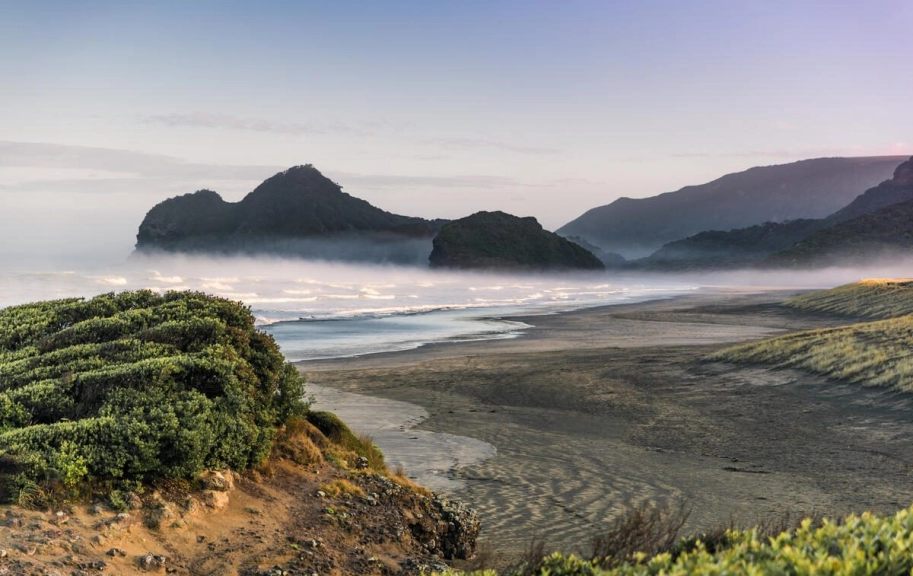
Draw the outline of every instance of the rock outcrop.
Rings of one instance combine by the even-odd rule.
[[[542,228],[536,219],[531,217],[522,218],[497,211],[493,212],[480,212],[444,225],[433,241],[433,249],[429,259],[432,268],[545,271],[543,270],[604,270],[604,265],[598,258],[584,248]]]
[[[442,222],[393,214],[377,208],[365,201],[343,192],[340,186],[324,176],[310,164],[291,168],[268,179],[237,203],[226,202],[214,191],[204,190],[165,200],[150,210],[139,227],[136,246],[138,252],[265,253],[337,260],[415,262],[424,260],[430,250],[430,240]]]

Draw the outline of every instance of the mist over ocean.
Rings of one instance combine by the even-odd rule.
[[[141,289],[163,292],[170,290],[198,290],[246,303],[251,309],[260,326],[274,335],[288,358],[294,361],[409,349],[434,341],[514,337],[528,326],[502,318],[507,315],[551,313],[586,307],[665,297],[694,290],[695,284],[677,281],[645,283],[616,282],[603,275],[507,275],[433,271],[410,267],[358,265],[264,258],[204,258],[175,256],[171,257],[135,257],[118,264],[85,264],[59,268],[44,266],[30,269],[21,262],[0,269],[0,307],[47,299],[89,297],[106,292]]]
[[[30,264],[28,259],[8,259],[0,265],[0,308],[40,300],[91,296],[114,291],[149,289],[159,293],[171,290],[197,290],[243,302],[250,307],[259,326],[273,335],[290,361],[343,357],[410,349],[434,342],[517,337],[529,326],[506,318],[510,316],[547,314],[583,308],[665,298],[701,290],[732,287],[755,289],[831,286],[869,276],[903,275],[903,269],[882,268],[863,271],[848,269],[803,273],[759,273],[755,271],[684,275],[558,274],[507,274],[443,271],[393,265],[363,265],[274,258],[230,257],[221,258],[176,256],[136,256],[117,262],[81,261]]]

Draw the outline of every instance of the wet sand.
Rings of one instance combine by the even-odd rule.
[[[430,414],[415,429],[469,437],[494,445],[497,455],[451,471],[460,482],[447,491],[478,509],[483,519],[483,536],[496,548],[512,554],[524,548],[535,534],[557,549],[585,552],[592,535],[626,506],[646,500],[686,500],[693,509],[688,528],[700,531],[736,520],[745,523],[781,512],[838,514],[863,510],[894,511],[913,502],[913,397],[886,391],[830,382],[791,370],[737,367],[703,362],[701,357],[727,344],[803,328],[839,324],[845,320],[787,312],[775,304],[790,294],[780,292],[755,295],[735,293],[698,294],[671,300],[601,308],[548,316],[518,318],[535,327],[518,339],[433,345],[405,352],[300,364],[310,381],[322,387],[419,405]],[[371,409],[362,410],[364,421],[371,420]]]

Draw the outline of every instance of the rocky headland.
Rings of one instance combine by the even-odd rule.
[[[605,266],[598,258],[581,246],[544,229],[534,217],[521,218],[500,211],[490,212],[483,211],[444,225],[433,241],[433,248],[429,260],[432,268],[541,271],[550,270],[604,270]]]

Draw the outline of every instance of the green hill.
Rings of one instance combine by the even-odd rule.
[[[433,241],[433,249],[429,258],[431,268],[444,268],[504,270],[604,270],[604,265],[598,258],[584,248],[542,228],[536,219],[531,217],[522,218],[497,211],[493,212],[480,212],[444,225]]]

